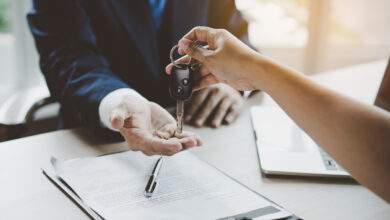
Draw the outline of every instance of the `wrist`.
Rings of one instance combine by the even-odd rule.
[[[249,68],[250,68],[250,72],[248,76],[249,81],[255,89],[259,90],[268,91],[273,82],[273,78],[272,80],[271,77],[277,75],[278,70],[277,69],[277,65],[270,59],[258,53],[253,56],[251,56],[250,64],[248,64]]]

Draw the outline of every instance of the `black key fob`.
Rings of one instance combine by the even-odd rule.
[[[170,94],[172,98],[176,100],[180,100],[184,101],[189,99],[190,98],[192,94],[193,82],[193,69],[187,64],[177,64],[175,65],[174,65],[171,73],[170,82]]]

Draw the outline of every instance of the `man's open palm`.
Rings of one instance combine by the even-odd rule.
[[[130,149],[136,151],[141,151],[147,155],[154,155],[158,154],[167,155],[172,155],[181,151],[182,150],[201,145],[200,139],[195,134],[188,132],[184,132],[180,134],[176,133],[176,121],[167,111],[157,104],[146,100],[143,97],[135,96],[127,97],[111,112],[110,120],[112,127],[119,130],[128,144]]]

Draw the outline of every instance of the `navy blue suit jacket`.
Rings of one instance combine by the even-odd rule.
[[[113,90],[121,88],[133,88],[148,99],[164,106],[173,104],[169,97],[168,90],[168,79],[164,72],[164,66],[169,63],[168,57],[170,48],[186,33],[195,26],[204,25],[216,28],[225,28],[245,41],[247,34],[247,24],[236,9],[233,0],[168,0],[160,31],[155,30],[150,7],[147,0],[33,0],[33,7],[27,17],[40,57],[40,65],[51,93],[61,103],[61,117],[65,127],[72,127],[80,125],[85,125],[95,130],[101,126],[98,114],[98,106],[103,97]]]

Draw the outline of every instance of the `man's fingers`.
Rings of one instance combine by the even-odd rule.
[[[219,103],[223,97],[222,93],[219,92],[218,89],[214,89],[216,90],[211,90],[209,95],[206,101],[206,103],[197,114],[195,118],[195,126],[201,127],[207,119],[213,112],[215,108]]]
[[[208,96],[208,92],[204,91],[198,91],[197,93],[193,95],[191,100],[186,111],[184,121],[188,123],[190,121],[191,121],[193,116],[198,110],[201,106],[204,101],[207,97]]]
[[[164,139],[157,137],[153,136],[152,136],[145,137],[143,144],[140,147],[142,152],[146,152],[153,155],[157,155],[160,154],[170,156],[181,151],[184,148],[178,140],[173,140],[172,138],[168,139]]]
[[[128,116],[127,111],[125,109],[121,108],[116,108],[111,112],[110,119],[111,124],[112,128],[116,129],[117,130],[121,129],[124,126],[125,120]]]
[[[184,137],[186,138],[178,139],[178,140],[181,144],[183,147],[183,149],[187,149],[199,146],[197,144],[197,140],[193,137]]]
[[[168,155],[172,155],[182,150],[183,146],[181,144],[178,140],[166,139],[161,138],[154,136],[146,130],[134,129],[121,129],[121,134],[123,135],[131,150],[141,151],[147,155],[155,155],[159,154]]]
[[[192,148],[192,147],[201,146],[202,142],[198,136],[190,132],[184,132],[180,134],[175,134],[175,137],[169,136],[167,132],[162,132],[156,131],[161,135],[166,135],[164,139],[160,137],[151,135],[144,131],[140,131],[137,129],[122,129],[121,132],[129,146],[129,149],[135,151],[142,151],[144,154],[149,156],[154,155],[163,155],[170,156],[175,154],[185,149]]]
[[[175,133],[175,137],[180,138],[178,139],[183,139],[189,137],[190,137],[194,140],[196,141],[195,146],[201,146],[203,144],[200,137],[196,134],[191,132],[185,131],[181,132],[183,133]]]
[[[152,150],[152,151],[157,153],[155,154],[160,154],[170,156],[179,152],[183,149],[183,147],[181,143],[176,139],[171,139],[173,138],[166,140],[155,137],[153,138],[152,138],[148,144],[148,145]]]
[[[134,135],[133,132],[139,129],[129,129],[122,127],[119,131],[125,140],[128,145],[129,149],[133,151],[138,151],[140,150],[138,145],[137,144],[137,139],[134,138],[138,136],[136,135]],[[138,141],[139,143],[139,138]]]
[[[151,148],[150,152],[154,152],[154,154],[160,154],[170,156],[175,154],[183,150],[201,145],[201,142],[199,137],[193,134],[189,133],[184,133],[180,134],[175,135],[175,136],[168,139],[164,139],[154,138],[153,143],[148,143]]]
[[[172,134],[168,132],[163,131],[159,131],[157,130],[154,135],[160,138],[164,139],[168,139],[173,136],[172,135]]]
[[[229,108],[232,103],[231,99],[229,97],[225,97],[220,103],[218,107],[217,108],[216,112],[211,122],[211,126],[215,128],[219,127],[221,124],[224,118],[228,112],[229,110]]]
[[[124,134],[127,144],[128,142],[129,149],[133,151],[140,151],[144,153],[144,154],[148,156],[157,155],[165,155],[170,156],[175,154],[181,151],[184,147],[181,142],[177,139],[171,139],[173,138],[167,136],[167,139],[162,138],[153,136],[145,135],[139,139],[138,138],[139,143],[133,143],[138,139],[132,140],[132,138],[127,138]]]
[[[157,136],[164,139],[168,139],[175,135],[176,127],[177,127],[175,123],[169,123],[160,128],[155,131],[157,132],[155,132]]]
[[[229,111],[226,115],[224,119],[224,122],[227,124],[231,124],[237,117],[239,115],[240,105],[239,105],[236,104],[231,106]]]

